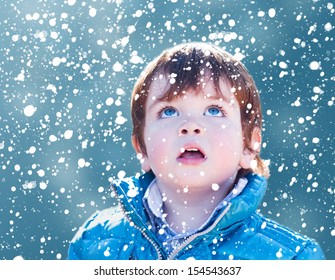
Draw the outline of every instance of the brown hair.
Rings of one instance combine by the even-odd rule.
[[[262,123],[262,117],[260,97],[254,81],[245,66],[231,55],[218,47],[203,43],[189,43],[176,46],[164,52],[148,65],[135,84],[132,95],[131,107],[131,111],[133,126],[133,136],[137,138],[141,151],[146,155],[146,149],[143,135],[145,124],[145,109],[150,87],[152,82],[158,74],[164,74],[169,77],[173,77],[174,81],[163,95],[163,99],[171,100],[183,93],[182,92],[190,88],[196,89],[201,86],[201,81],[206,73],[210,73],[214,86],[220,94],[219,82],[221,78],[229,82],[234,90],[234,94],[239,104],[240,109],[243,134],[245,147],[256,154],[257,167],[253,170],[249,169],[247,170],[241,169],[237,177],[241,177],[251,171],[268,177],[268,169],[266,165],[259,155],[260,150],[255,151],[251,145],[252,134],[255,128],[259,128],[259,133],[261,133]]]

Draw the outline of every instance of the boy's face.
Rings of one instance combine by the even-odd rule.
[[[240,168],[250,168],[250,162],[253,157],[244,147],[239,105],[229,85],[222,78],[220,85],[222,96],[216,92],[213,82],[209,81],[200,86],[198,90],[189,89],[184,93],[170,101],[160,100],[163,94],[169,86],[170,80],[162,75],[152,82],[147,100],[144,135],[144,140],[148,154],[142,157],[142,167],[144,171],[152,170],[156,176],[159,183],[176,188],[185,187],[196,189],[202,188],[215,189],[219,186],[226,189],[232,185]],[[142,153],[135,138],[134,146],[138,153]]]

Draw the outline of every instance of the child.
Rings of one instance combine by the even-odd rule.
[[[143,175],[115,182],[112,187],[118,205],[94,214],[81,228],[70,243],[68,259],[236,259],[325,259],[322,250],[316,242],[276,223],[262,216],[256,210],[265,194],[268,172],[267,167],[260,157],[262,118],[260,99],[254,81],[244,66],[228,53],[217,47],[202,43],[181,44],[166,51],[150,64],[140,77],[133,90],[131,107],[133,126],[132,142],[143,170]]]

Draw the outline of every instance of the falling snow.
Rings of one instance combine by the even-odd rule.
[[[334,90],[335,77],[334,68],[335,7],[331,1],[268,1],[260,3],[256,1],[155,1],[134,1],[106,0],[86,2],[71,0],[58,1],[6,0],[1,2],[1,57],[0,63],[2,108],[0,114],[0,250],[2,259],[66,259],[68,242],[83,222],[94,211],[108,207],[113,203],[109,189],[109,183],[115,179],[122,179],[140,172],[139,160],[143,155],[136,155],[131,145],[131,118],[129,112],[130,95],[135,81],[146,64],[166,48],[185,41],[204,41],[223,47],[244,63],[252,74],[261,93],[264,119],[262,157],[270,160],[271,175],[268,190],[259,210],[265,215],[317,240],[329,258],[335,259],[335,217]],[[127,194],[135,198],[139,191],[133,186]],[[213,191],[219,191],[219,184],[212,184]],[[284,258],[282,250],[276,253],[277,258]],[[103,253],[106,257],[111,253],[110,248]],[[170,82],[175,83],[175,76],[171,75]],[[252,103],[246,106],[252,110]],[[213,255],[220,254],[213,249]]]

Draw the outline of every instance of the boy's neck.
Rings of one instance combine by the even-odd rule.
[[[197,190],[197,191],[189,189],[186,193],[181,189],[178,193],[175,188],[166,188],[158,183],[161,193],[165,195],[163,208],[165,215],[167,213],[166,220],[170,227],[177,233],[179,233],[196,230],[206,222],[217,206],[227,195],[229,193],[233,186],[222,187],[219,191],[207,190],[208,191]]]

